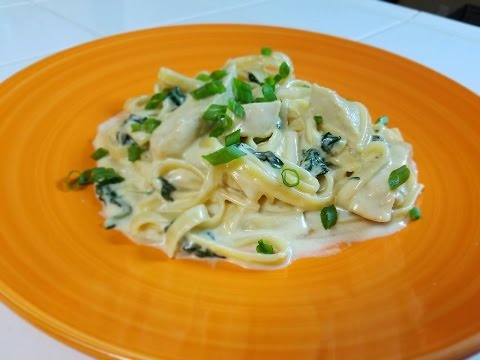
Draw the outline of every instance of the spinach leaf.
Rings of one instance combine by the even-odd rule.
[[[303,157],[300,163],[301,167],[309,172],[315,177],[328,173],[329,169],[321,155],[320,150],[313,148],[311,149],[302,151]]]
[[[122,145],[130,145],[134,143],[136,143],[135,142],[132,137],[128,134],[124,132],[120,131],[119,130],[116,134],[116,138],[118,143]]]
[[[187,242],[189,243],[184,244],[182,248],[185,252],[189,253],[201,258],[210,257],[215,257],[225,259],[226,257],[215,253],[209,249],[203,247],[196,243],[191,242]]]
[[[255,155],[259,160],[263,161],[267,161],[273,168],[280,169],[283,167],[283,161],[277,157],[274,153],[270,151],[262,152],[257,152],[253,151],[253,155]]]
[[[170,201],[174,201],[174,200],[171,195],[173,193],[172,192],[176,191],[176,187],[169,182],[163,177],[159,176],[159,180],[160,180],[162,184],[161,191],[161,195],[165,200]]]
[[[328,154],[330,153],[335,143],[337,143],[342,138],[339,136],[332,135],[329,131],[322,136],[321,143],[321,147],[324,152]]]
[[[116,225],[116,220],[119,220],[128,216],[132,213],[133,209],[131,205],[126,202],[122,197],[118,195],[116,191],[112,188],[111,184],[96,184],[96,192],[100,200],[106,204],[106,205],[111,204],[115,205],[120,208],[120,212],[113,216],[109,218],[105,221],[104,226],[107,229],[113,229]]]
[[[248,75],[249,81],[257,84],[261,84],[260,82],[257,78],[253,73],[249,73]]]
[[[176,87],[175,87],[169,91],[168,96],[177,107],[182,105],[185,101],[186,100],[186,96],[178,86]]]

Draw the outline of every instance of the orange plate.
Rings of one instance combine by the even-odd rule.
[[[0,88],[0,152],[3,158],[1,184],[0,295],[9,306],[40,328],[71,345],[96,356],[179,358],[291,358],[379,358],[424,356],[436,358],[464,356],[480,350],[480,318],[479,131],[480,100],[476,95],[441,75],[408,60],[374,48],[338,38],[290,29],[258,26],[204,25],[159,28],[109,37],[64,51],[33,65],[4,82]],[[119,111],[127,98],[151,92],[159,66],[166,66],[191,75],[202,69],[218,69],[227,58],[258,52],[263,45],[282,50],[292,57],[298,77],[338,90],[341,95],[365,103],[374,118],[387,113],[392,127],[398,127],[412,145],[425,189],[420,201],[424,217],[393,236],[354,244],[334,256],[301,260],[280,271],[248,271],[228,264],[170,260],[157,250],[134,245],[117,231],[103,230],[100,206],[91,188],[77,192],[62,192],[57,183],[71,168],[82,169],[93,166],[91,141],[99,124]]]

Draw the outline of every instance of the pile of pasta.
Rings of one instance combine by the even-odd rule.
[[[105,227],[120,229],[136,242],[159,247],[170,257],[222,258],[247,266],[276,266],[288,263],[295,254],[295,243],[303,238],[328,237],[330,233],[339,233],[352,222],[381,223],[404,220],[420,191],[411,145],[405,142],[397,129],[389,128],[384,120],[373,123],[365,105],[342,98],[333,90],[295,78],[293,65],[289,57],[280,51],[229,59],[222,68],[212,72],[201,72],[194,79],[163,67],[159,72],[154,94],[129,99],[121,113],[99,126],[94,145],[97,151],[103,151],[97,165],[100,169],[113,169],[118,180],[97,184],[97,194],[104,203]],[[394,171],[400,172],[399,186],[393,188],[391,182]]]

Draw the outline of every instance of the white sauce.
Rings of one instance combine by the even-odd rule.
[[[275,53],[270,57],[258,55],[230,60],[224,68],[227,74],[223,81],[226,92],[198,100],[186,93],[184,103],[177,104],[168,96],[157,109],[145,110],[145,104],[151,96],[142,96],[128,101],[124,111],[99,126],[94,148],[105,147],[110,153],[98,161],[98,167],[112,168],[125,180],[109,186],[102,215],[120,231],[137,243],[159,248],[172,258],[199,259],[198,255],[209,255],[208,260],[214,263],[220,259],[212,254],[225,256],[227,261],[252,269],[273,269],[285,267],[296,259],[331,255],[339,251],[339,245],[387,236],[407,226],[407,215],[422,188],[417,182],[417,170],[412,158],[412,147],[403,140],[399,131],[382,125],[373,125],[368,111],[362,104],[345,100],[332,90],[302,81],[294,80],[293,71],[275,87],[277,101],[244,104],[245,119],[225,109],[232,119],[231,128],[217,138],[207,136],[213,126],[201,118],[210,105],[225,106],[233,98],[232,79],[238,77],[248,83],[248,74],[253,73],[261,81],[283,62],[294,68],[285,54]],[[237,147],[246,155],[228,163],[212,166],[202,156],[224,148],[225,135],[239,129],[243,142]],[[176,85],[185,91],[196,89],[204,83],[162,68],[155,88],[158,92]],[[388,182],[390,173],[404,164],[410,169],[410,178],[396,189],[391,189]],[[333,204],[338,212],[338,221],[331,229],[325,230],[321,222],[320,209]],[[162,123],[151,133],[144,130],[134,131],[132,126],[142,124],[148,118]],[[281,173],[287,169],[298,174],[298,184],[289,187]],[[128,160],[128,150],[132,143],[143,148],[140,160]],[[260,239],[274,248],[274,254],[256,253],[256,247]],[[169,200],[163,192],[165,180],[174,187]],[[263,96],[261,87],[251,82],[254,98]],[[132,211],[127,212],[119,204],[126,204]],[[318,125],[314,119],[320,115],[322,119]]]

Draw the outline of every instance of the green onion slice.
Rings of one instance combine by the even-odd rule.
[[[142,124],[138,123],[131,123],[131,131],[133,132],[137,132],[142,130]]]
[[[202,157],[207,160],[210,164],[214,165],[218,165],[222,164],[227,163],[238,158],[245,156],[246,154],[234,145],[229,146],[225,147],[214,152],[203,156]]]
[[[142,123],[131,123],[131,131],[134,132],[143,131],[151,134],[161,123],[161,121],[154,118],[146,118],[144,122]]]
[[[418,207],[414,207],[409,211],[410,219],[414,221],[421,219],[422,215],[420,209],[416,208]]]
[[[213,80],[220,80],[226,76],[227,74],[228,73],[224,70],[217,70],[215,71],[214,71],[210,74],[210,78]]]
[[[392,171],[388,179],[389,186],[391,190],[394,190],[407,181],[410,175],[410,169],[405,165],[402,166]]]
[[[78,181],[78,175],[80,175],[80,172],[77,170],[71,170],[67,175],[64,180],[64,184],[67,189],[70,190],[74,190],[78,189],[79,186]]]
[[[237,100],[240,104],[244,104],[253,103],[254,101],[251,87],[249,84],[242,81],[236,78],[233,78],[232,81],[233,90],[235,98],[236,102]]]
[[[236,116],[241,118],[245,118],[246,114],[244,109],[242,105],[241,105],[233,99],[229,99],[228,102],[228,109],[232,111]]]
[[[268,47],[262,47],[261,50],[261,54],[265,56],[270,56],[272,53],[272,49]]]
[[[108,155],[109,153],[110,152],[106,149],[102,147],[100,147],[92,153],[90,157],[94,160],[99,160],[104,157]]]
[[[284,184],[288,187],[293,187],[297,186],[300,182],[300,177],[297,171],[293,169],[283,169],[281,173],[282,180]]]
[[[207,82],[211,80],[210,76],[208,74],[204,73],[201,73],[196,76],[196,79],[200,80],[204,82]]]
[[[257,253],[268,254],[275,254],[274,250],[272,245],[265,243],[263,239],[261,239],[258,241],[258,245],[256,247],[256,251]]]
[[[279,72],[274,78],[275,83],[277,83],[286,78],[287,78],[290,73],[290,69],[289,65],[286,62],[282,62],[282,63],[279,68]]]
[[[324,228],[325,229],[327,230],[331,228],[336,224],[338,216],[336,208],[334,205],[329,205],[331,206],[324,207],[321,211],[320,217]]]
[[[262,92],[264,96],[265,100],[269,102],[277,100],[277,98],[275,94],[275,87],[271,85],[263,85],[262,88]]]
[[[235,145],[240,143],[240,129],[236,130],[236,131],[229,134],[225,137],[225,146],[227,147],[231,145]]]
[[[158,108],[166,98],[170,92],[167,90],[162,91],[162,92],[154,94],[149,100],[146,104],[145,107],[146,110],[152,110]]]
[[[289,65],[285,62],[282,62],[279,69],[279,74],[284,80],[290,73],[290,69]]]
[[[227,110],[227,106],[223,105],[213,104],[211,104],[202,116],[203,119],[209,121],[216,121],[221,114],[225,114],[226,110]]]
[[[229,115],[225,114],[219,114],[219,115],[216,122],[215,121],[215,126],[209,134],[210,137],[217,137],[221,135],[228,129],[233,125],[233,121],[231,117]]]
[[[154,118],[147,118],[143,124],[142,125],[143,131],[144,131],[150,134],[161,124],[161,121],[158,120]]]
[[[265,80],[264,84],[267,85],[271,86],[275,86],[276,84],[276,83],[275,79],[274,79],[270,77],[266,77]]]
[[[142,150],[139,146],[139,145],[135,143],[131,145],[130,145],[128,149],[128,160],[132,162],[134,162],[140,159],[141,158]]]
[[[379,117],[376,121],[376,124],[380,124],[385,126],[387,125],[389,120],[387,116],[383,116]]]
[[[323,122],[323,117],[319,115],[315,116],[314,115],[314,119],[315,121],[317,126],[320,126]]]
[[[192,91],[191,94],[196,100],[198,100],[206,98],[216,94],[224,93],[227,90],[221,81],[212,81]]]
[[[113,184],[123,182],[124,178],[118,175],[113,168],[97,167],[99,168],[94,168],[88,169],[79,174],[79,175],[76,179],[72,179],[72,175],[79,172],[77,171],[73,171],[68,174],[66,181],[68,181],[69,187],[70,189],[76,188],[76,185],[82,186],[94,183],[101,185]]]

